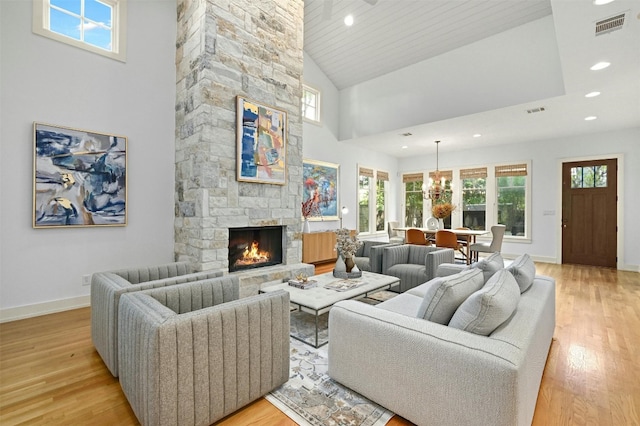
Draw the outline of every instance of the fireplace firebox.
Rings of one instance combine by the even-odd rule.
[[[229,245],[228,249],[229,253],[229,272],[232,272],[249,269],[282,264],[283,226],[268,226],[266,227],[255,227],[229,228]]]

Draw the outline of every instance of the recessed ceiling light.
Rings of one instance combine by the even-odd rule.
[[[585,97],[590,98],[599,96],[601,93],[597,91],[592,91],[594,92],[587,93],[585,96]]]
[[[353,15],[349,14],[344,18],[344,22],[346,26],[352,26],[354,22],[354,20]]]
[[[408,146],[406,145],[404,145],[400,148],[403,149],[408,149]]]
[[[584,121],[585,120],[586,121],[590,121],[595,120],[598,118],[595,116],[587,116],[589,117],[585,117]]]
[[[594,5],[604,5],[612,2],[615,0],[595,0],[593,1]]]
[[[610,62],[606,62],[602,61],[604,62],[599,62],[592,66],[590,69],[595,71],[604,69],[610,66]]]
[[[477,133],[472,136],[475,138],[477,138],[482,136],[481,134]]]

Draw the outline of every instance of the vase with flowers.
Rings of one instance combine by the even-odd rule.
[[[321,214],[319,206],[315,198],[311,197],[302,203],[302,215],[304,219],[303,229],[303,233],[310,233],[309,218],[315,216],[320,216]]]
[[[438,219],[439,223],[439,229],[444,229],[444,219],[450,216],[453,211],[457,208],[452,203],[444,201],[446,202],[434,203],[432,207],[432,214],[434,218]]]
[[[343,228],[335,230],[336,236],[336,248],[338,252],[338,264],[342,258],[346,266],[346,270],[347,276],[342,278],[351,278],[356,276],[350,276],[355,265],[354,256],[363,243],[354,236],[351,235],[351,231],[346,228]],[[357,276],[361,276],[361,272],[357,271]]]

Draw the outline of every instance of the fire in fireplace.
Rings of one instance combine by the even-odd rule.
[[[255,227],[233,228],[229,228],[229,271],[232,272],[248,269],[274,265],[282,263],[283,226],[270,226],[268,227]]]

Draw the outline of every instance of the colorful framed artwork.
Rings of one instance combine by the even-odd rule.
[[[303,160],[303,203],[313,197],[316,201],[322,216],[309,218],[312,220],[339,220],[339,192],[338,188],[339,182],[339,165],[337,164],[311,160]]]
[[[34,122],[34,173],[33,196],[33,228],[108,226],[127,226],[127,137]]]
[[[282,185],[286,184],[286,162],[287,116],[286,112],[237,96],[237,127],[236,131],[237,145],[237,180],[241,181]]]

